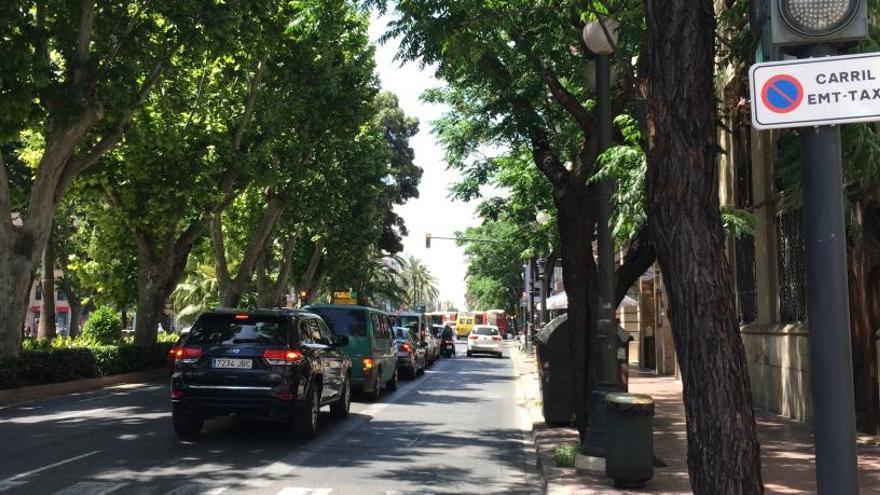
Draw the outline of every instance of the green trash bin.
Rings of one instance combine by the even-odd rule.
[[[615,486],[623,488],[640,488],[653,477],[653,427],[654,405],[653,398],[647,395],[622,393],[607,394],[605,402],[606,412],[606,475],[614,480]]]

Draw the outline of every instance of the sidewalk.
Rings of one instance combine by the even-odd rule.
[[[554,450],[560,444],[578,442],[577,430],[573,428],[548,428],[544,423],[540,405],[541,397],[535,360],[514,349],[511,353],[532,423],[540,473],[546,486],[546,493],[552,495],[580,495],[606,493],[691,493],[688,476],[686,456],[687,448],[681,383],[671,377],[662,377],[630,369],[630,392],[650,395],[655,399],[654,438],[655,455],[666,467],[655,467],[654,477],[642,490],[630,491],[615,489],[611,480],[600,473],[581,472],[573,468],[555,467]],[[761,445],[763,476],[766,492],[783,494],[816,493],[812,434],[808,425],[778,416],[758,414],[757,418]],[[861,438],[859,442],[859,477],[861,494],[880,494],[880,447],[869,438]]]

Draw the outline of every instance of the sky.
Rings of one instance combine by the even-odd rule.
[[[455,232],[480,223],[474,212],[477,202],[465,203],[447,198],[449,187],[458,180],[459,174],[446,168],[443,149],[431,132],[431,122],[443,115],[444,106],[424,103],[418,99],[424,90],[443,85],[434,77],[432,68],[419,69],[418,64],[408,63],[401,66],[400,62],[394,60],[398,45],[397,40],[390,40],[384,45],[378,43],[378,39],[384,32],[389,17],[372,15],[370,30],[370,37],[376,45],[376,64],[382,88],[398,95],[401,107],[407,115],[420,119],[419,133],[409,141],[415,153],[415,163],[424,170],[419,190],[420,196],[394,209],[405,221],[409,234],[403,241],[405,256],[412,255],[422,260],[436,278],[441,301],[453,301],[458,309],[465,309],[465,279],[466,261],[463,248],[457,247],[454,241],[432,240],[430,249],[425,248],[425,235],[452,237]]]

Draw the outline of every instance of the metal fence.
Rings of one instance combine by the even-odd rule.
[[[753,236],[744,236],[736,240],[736,275],[738,310],[738,316],[741,323],[754,323],[757,319],[756,265],[755,256],[755,241]]]
[[[798,322],[806,320],[806,281],[805,248],[802,214],[802,209],[781,212],[777,216],[777,248],[779,300],[780,322],[785,323]]]

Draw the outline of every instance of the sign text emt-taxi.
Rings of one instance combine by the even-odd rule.
[[[756,129],[766,129],[815,126],[880,120],[880,53],[864,54],[795,60],[757,64],[751,67],[750,72],[752,123]]]

